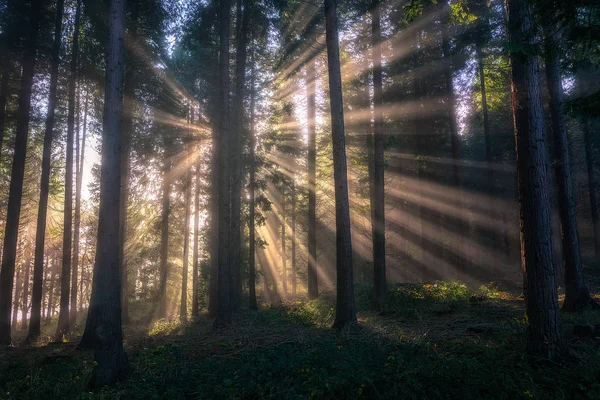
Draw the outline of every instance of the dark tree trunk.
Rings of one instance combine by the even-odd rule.
[[[214,324],[215,328],[230,326],[232,322],[232,313],[230,279],[231,275],[230,264],[230,194],[229,135],[229,89],[230,85],[229,68],[229,41],[230,19],[230,0],[220,0],[219,30],[220,38],[219,79],[219,138],[218,142],[219,176],[218,245],[218,255],[217,310]]]
[[[292,296],[296,297],[297,283],[297,276],[296,253],[296,188],[295,181],[292,181],[292,194],[291,192],[292,200],[291,223],[292,236],[291,238],[292,246],[291,250],[292,272],[292,283],[291,281],[292,289]]]
[[[121,276],[119,266],[119,220],[121,179],[120,172],[120,152],[123,110],[123,95],[125,16],[125,0],[112,0],[109,13],[109,38],[108,42],[103,127],[102,159],[100,193],[99,218],[96,258],[91,299],[88,319],[93,320],[94,344],[94,359],[96,364],[93,370],[90,383],[92,387],[101,387],[113,382],[128,373],[129,365],[123,347],[121,312]]]
[[[333,327],[340,330],[349,328],[357,324],[354,296],[353,261],[348,191],[347,171],[345,145],[344,119],[339,51],[337,8],[337,0],[325,0],[326,37],[327,49],[331,113],[335,193],[336,215],[336,260],[337,282],[336,315]]]
[[[212,145],[213,153],[211,159],[211,181],[210,204],[210,227],[209,244],[210,248],[209,305],[209,313],[212,318],[216,317],[218,298],[218,243],[219,197],[218,163],[219,157],[218,151],[219,141],[218,123],[213,128]]]
[[[76,161],[75,168],[76,174],[75,191],[75,211],[74,230],[73,251],[71,285],[71,296],[70,301],[71,305],[70,316],[70,324],[71,328],[75,328],[77,321],[77,290],[79,259],[79,245],[81,214],[81,198],[82,176],[83,170],[79,168],[80,162],[79,158],[82,157],[79,145],[79,135],[80,101],[80,95],[78,91],[77,97],[78,111],[78,115],[77,119],[78,123],[76,136]],[[81,7],[81,0],[78,0],[75,21],[75,33],[78,37],[80,29]]]
[[[285,188],[282,184],[281,193],[281,220],[280,218],[281,226],[281,250],[282,272],[282,282],[283,292],[284,298],[288,293],[287,276],[286,253],[286,222],[285,217],[286,207]]]
[[[256,171],[255,148],[256,144],[255,135],[255,78],[254,51],[253,49],[251,64],[251,82],[250,93],[251,97],[250,110],[249,155],[249,161],[250,165],[249,172],[249,215],[248,219],[249,229],[249,270],[248,274],[249,298],[249,306],[250,310],[258,310],[256,295],[256,271],[255,260],[256,256],[255,251],[255,189]]]
[[[555,360],[563,355],[565,348],[562,337],[561,327],[552,254],[550,208],[547,171],[548,167],[546,140],[543,130],[543,115],[540,94],[537,56],[523,52],[514,52],[510,54],[512,90],[512,103],[516,144],[519,197],[520,207],[521,243],[522,264],[524,273],[524,288],[528,321],[527,337],[528,352],[531,356]],[[509,39],[513,45],[521,47],[531,46],[535,38],[533,7],[529,0],[507,0]]]
[[[24,332],[27,328],[27,315],[29,307],[29,293],[30,273],[31,259],[28,257],[24,265],[24,276],[22,297],[22,301],[21,305],[22,313],[21,328]]]
[[[232,117],[233,115],[231,134],[229,139],[231,167],[231,219],[230,238],[231,242],[230,250],[231,286],[231,296],[232,308],[237,309],[241,304],[242,283],[241,278],[241,232],[240,219],[241,211],[242,157],[242,146],[244,115],[244,109],[243,105],[246,80],[246,69],[249,19],[249,4],[244,0],[237,0],[237,43],[235,73],[235,95],[232,107]]]
[[[50,320],[53,314],[53,302],[55,274],[56,267],[55,263],[55,259],[53,256],[52,261],[50,267],[49,283],[48,296],[47,318],[47,320]]]
[[[555,168],[558,190],[558,201],[560,218],[562,229],[562,243],[565,273],[565,298],[563,304],[563,311],[579,311],[591,306],[598,308],[598,304],[592,299],[584,282],[583,269],[581,258],[578,229],[575,208],[568,139],[564,113],[564,102],[560,69],[558,40],[555,26],[549,21],[544,21],[545,37],[545,62],[547,82],[549,94],[549,106],[554,139],[555,157]]]
[[[160,256],[160,269],[159,292],[159,300],[157,314],[157,318],[167,318],[167,283],[169,264],[168,260],[169,244],[169,227],[170,205],[170,187],[169,176],[171,169],[171,142],[169,138],[165,138],[165,149],[163,170],[162,195],[161,233]]]
[[[11,69],[10,54],[8,47],[8,39],[6,36],[2,38],[5,42],[2,49],[4,54],[0,63],[2,76],[0,83],[0,160],[1,160],[5,131],[6,111],[6,107],[8,96]]]
[[[456,209],[459,220],[459,225],[457,228],[465,237],[468,233],[468,224],[463,204],[463,199],[464,195],[460,175],[460,142],[457,123],[456,110],[456,103],[453,78],[453,66],[451,61],[449,61],[447,67],[444,71],[444,77],[446,82],[446,86],[448,103],[448,113],[450,132],[450,137],[452,160],[452,182],[458,194]],[[463,272],[463,268],[462,255],[464,251],[463,242],[463,236],[454,234],[451,240],[452,249],[454,253],[453,261],[456,267],[455,276]],[[448,14],[442,24],[442,43],[444,56],[446,59],[451,60],[450,43],[447,30],[447,22]]]
[[[374,0],[372,12],[372,33],[373,69],[374,103],[374,124],[373,147],[373,188],[372,205],[373,211],[372,230],[375,302],[380,305],[384,303],[387,291],[385,253],[385,202],[384,179],[384,126],[382,110],[383,102],[381,55],[381,32],[380,9],[379,0]]]
[[[308,127],[308,159],[307,163],[308,169],[308,264],[307,279],[308,299],[315,299],[318,295],[317,253],[316,230],[316,62],[313,58],[307,65],[306,76]]]
[[[2,260],[0,272],[0,346],[5,346],[11,344],[11,326],[10,315],[17,247],[17,243],[26,156],[30,113],[32,88],[37,49],[37,38],[43,9],[45,4],[45,0],[32,0],[30,8],[27,35],[24,46],[22,66],[22,76],[18,108],[13,160],[7,209]]]
[[[73,323],[73,327],[76,322],[76,309],[82,310],[82,305],[83,271],[81,271],[81,277],[77,287],[77,280],[79,269],[79,249],[81,218],[81,198],[84,166],[86,137],[87,133],[88,98],[89,92],[86,91],[86,96],[84,102],[84,110],[83,125],[80,150],[79,151],[79,160],[76,166],[77,171],[76,186],[76,197],[75,208],[74,231],[73,258],[73,266],[72,270],[74,279],[71,281],[75,286],[75,290],[71,289],[71,305],[72,311],[75,310],[75,316],[71,316]],[[79,287],[79,295],[76,293]],[[79,306],[77,306],[77,300],[79,300]],[[79,143],[79,137],[76,142]]]
[[[52,144],[54,136],[55,114],[57,99],[57,86],[60,58],[62,27],[62,20],[64,8],[64,0],[58,0],[54,34],[54,42],[52,52],[49,98],[44,137],[40,191],[36,231],[36,243],[34,253],[34,265],[32,299],[32,308],[27,342],[36,341],[40,335],[42,290],[44,270],[43,266],[45,249],[45,240],[50,177],[51,167]]]
[[[23,271],[18,271],[16,275],[15,289],[12,313],[12,331],[16,331],[18,327],[18,313],[20,305],[22,280]]]
[[[192,318],[197,318],[199,314],[199,271],[200,267],[199,264],[199,225],[200,203],[199,201],[200,197],[201,179],[201,158],[199,155],[199,147],[195,171],[196,172],[195,181],[194,210],[194,225],[193,248],[193,279],[192,283],[193,287],[192,294]],[[191,124],[194,125],[193,107],[192,112]]]
[[[76,29],[74,30],[72,52],[70,66],[70,73],[68,93],[68,111],[67,122],[65,188],[64,219],[63,244],[63,255],[61,277],[61,287],[60,308],[56,336],[56,341],[61,341],[63,336],[69,333],[72,327],[70,325],[69,305],[71,273],[72,249],[73,187],[73,149],[75,118],[75,102],[77,74],[79,43],[79,31],[78,27],[80,15],[80,4],[78,1],[78,10],[76,16]]]
[[[185,173],[185,197],[184,226],[183,257],[182,282],[180,308],[180,321],[187,321],[187,308],[188,286],[189,248],[189,240],[190,232],[189,225],[191,201],[191,188],[192,184],[191,167]],[[191,135],[188,134],[188,144],[186,145],[187,151],[187,158],[189,158],[190,152],[190,145]],[[191,123],[191,105],[188,105],[188,123]]]
[[[586,158],[586,165],[588,181],[588,189],[590,202],[593,232],[595,255],[596,259],[600,259],[600,224],[596,190],[595,186],[594,169],[594,159],[592,139],[592,135],[593,123],[587,119],[583,123],[584,135],[584,143]]]

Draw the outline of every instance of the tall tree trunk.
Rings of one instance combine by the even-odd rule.
[[[451,61],[452,57],[450,49],[450,41],[447,26],[449,14],[446,14],[442,26],[442,44],[444,57],[449,60],[447,68],[444,71],[444,76],[446,83],[448,106],[448,112],[452,160],[452,175],[453,184],[458,194],[457,205],[457,214],[459,219],[458,234],[452,234],[451,243],[454,254],[453,259],[456,269],[456,276],[463,271],[462,252],[463,254],[463,237],[460,235],[468,235],[468,224],[466,220],[467,216],[464,209],[463,200],[464,195],[460,175],[460,140],[458,130],[456,112],[456,102],[453,78],[453,65]]]
[[[73,35],[73,42],[70,66],[70,72],[68,96],[67,137],[65,184],[64,222],[63,241],[63,256],[61,276],[61,288],[60,309],[56,335],[56,338],[59,342],[65,334],[69,333],[71,329],[70,322],[69,307],[72,249],[73,185],[73,149],[75,117],[75,101],[77,77],[79,42],[80,0],[77,4],[75,27]]]
[[[191,201],[191,185],[192,183],[191,168],[188,168],[185,172],[185,192],[184,231],[183,254],[182,283],[180,307],[180,321],[187,321],[187,307],[188,285],[189,248],[189,225]],[[188,131],[188,142],[186,146],[187,159],[189,158],[190,152],[190,146],[191,136]],[[188,123],[191,123],[191,106],[188,104]]]
[[[24,267],[24,277],[22,297],[22,302],[21,306],[22,312],[21,328],[24,332],[27,328],[27,315],[29,307],[29,294],[30,272],[31,261],[28,255]]]
[[[215,328],[232,325],[232,313],[230,279],[231,275],[230,262],[230,194],[229,135],[229,89],[230,85],[229,68],[229,41],[230,19],[230,0],[220,0],[219,30],[220,38],[219,79],[219,103],[220,107],[218,151],[219,155],[219,180],[218,241],[218,280],[217,285],[218,293],[216,318],[214,324]]]
[[[339,51],[337,4],[336,0],[325,0],[326,38],[328,62],[332,134],[336,213],[336,260],[337,282],[336,315],[333,327],[340,330],[349,328],[357,324],[354,296],[353,261],[347,174],[344,125],[344,119]]]
[[[200,205],[199,198],[200,200],[201,177],[201,158],[199,154],[200,149],[198,145],[197,154],[197,159],[195,171],[195,184],[194,207],[194,225],[193,248],[193,279],[192,283],[193,287],[192,294],[192,318],[196,319],[199,314],[199,268],[200,270],[199,261],[199,223]],[[193,107],[192,112],[191,124],[194,125]]]
[[[163,171],[162,194],[161,234],[160,255],[160,269],[159,292],[159,300],[157,314],[157,318],[167,318],[167,283],[169,264],[168,258],[169,248],[169,227],[170,205],[170,186],[169,177],[171,169],[171,142],[170,138],[165,138],[165,149]]]
[[[15,331],[18,329],[18,313],[20,306],[21,293],[22,279],[23,271],[18,271],[16,275],[15,289],[12,313],[12,330]]]
[[[55,274],[56,266],[55,258],[53,256],[52,261],[50,267],[49,283],[48,296],[48,301],[47,314],[46,316],[48,321],[50,320],[53,314],[53,302]]]
[[[135,65],[130,61],[130,65],[126,65],[124,97],[123,104],[123,113],[124,111],[122,141],[120,157],[121,169],[120,207],[119,216],[119,259],[122,285],[121,289],[122,317],[122,322],[125,324],[129,322],[128,289],[127,254],[126,248],[127,244],[127,223],[129,192],[131,141],[134,128],[133,114],[134,90],[133,86]],[[134,31],[131,35],[135,35]]]
[[[543,130],[543,117],[540,94],[537,56],[523,52],[514,52],[510,54],[512,90],[512,102],[516,143],[521,232],[521,248],[527,318],[529,323],[527,331],[528,353],[534,357],[541,357],[554,360],[562,356],[565,349],[562,336],[552,255],[550,211],[550,203],[548,195],[548,166],[546,141]],[[533,7],[529,0],[507,0],[509,39],[512,44],[521,48],[531,46],[535,38]]]
[[[219,202],[219,177],[218,173],[219,159],[218,149],[219,145],[219,131],[218,122],[213,127],[212,143],[211,170],[210,213],[210,224],[209,245],[210,249],[209,304],[209,313],[212,318],[216,317],[218,300],[218,250],[219,244],[218,240]],[[216,117],[218,120],[220,117]]]
[[[285,187],[286,186],[282,185],[281,192],[281,250],[282,272],[282,280],[283,292],[284,298],[288,293],[287,276],[286,253],[286,223],[285,216],[286,208]]]
[[[586,119],[583,124],[584,134],[584,143],[586,158],[586,165],[588,181],[588,190],[590,202],[593,232],[595,255],[596,259],[600,259],[600,223],[594,173],[594,159],[592,139],[593,122]]]
[[[375,299],[377,304],[382,305],[385,300],[387,290],[385,256],[385,202],[384,179],[384,126],[382,110],[383,104],[381,53],[381,34],[380,5],[378,0],[374,0],[372,6],[372,30],[373,74],[374,98],[374,124],[373,147],[373,198],[374,204],[371,205],[373,209],[372,231]]]
[[[120,150],[122,129],[125,49],[124,50],[125,22],[125,0],[112,0],[109,13],[109,37],[107,51],[107,60],[104,109],[101,179],[97,248],[91,300],[88,318],[93,321],[95,334],[94,349],[94,359],[96,364],[93,370],[90,382],[93,387],[100,387],[113,382],[128,372],[129,366],[123,347],[121,312],[121,276],[119,266],[119,220],[121,179],[120,172]]]
[[[229,140],[231,173],[231,219],[230,238],[231,242],[230,249],[231,287],[231,302],[234,309],[239,308],[241,301],[242,286],[241,277],[241,228],[240,224],[241,206],[242,162],[242,144],[244,120],[244,109],[243,105],[245,93],[247,52],[249,19],[249,3],[244,0],[237,0],[237,41],[235,73],[235,95],[232,107],[232,127]]]
[[[316,230],[316,61],[313,59],[307,64],[306,75],[307,104],[308,124],[308,158],[307,162],[308,170],[308,264],[307,279],[308,299],[315,299],[318,295],[317,253]]]
[[[38,339],[40,335],[42,292],[43,288],[45,241],[50,176],[51,168],[52,144],[54,136],[55,114],[57,99],[57,86],[60,58],[63,13],[64,9],[64,0],[58,0],[56,7],[55,27],[51,63],[50,86],[42,158],[42,166],[40,188],[40,194],[36,230],[36,242],[34,252],[34,264],[32,298],[32,308],[27,342],[32,342]]]
[[[297,276],[296,253],[296,188],[295,181],[292,181],[292,194],[291,192],[292,200],[291,225],[292,235],[291,239],[292,245],[291,251],[292,265],[292,283],[291,281],[292,289],[292,296],[296,297],[297,285]]]
[[[1,61],[0,61],[2,77],[0,81],[0,161],[1,158],[5,132],[6,111],[6,107],[8,96],[10,76],[11,70],[10,53],[8,49],[8,39],[6,36],[2,38],[5,42],[2,50],[4,54]]]
[[[575,198],[573,192],[573,188],[567,130],[563,108],[564,104],[559,58],[558,34],[554,32],[557,28],[547,19],[544,23],[545,39],[545,62],[547,82],[549,94],[549,103],[555,151],[555,170],[557,182],[559,211],[562,229],[562,245],[564,258],[565,278],[565,298],[563,304],[563,310],[570,311],[578,311],[590,306],[598,308],[598,304],[592,299],[584,282],[583,269],[580,250],[578,229],[575,208]]]
[[[78,289],[79,263],[79,258],[81,215],[81,200],[83,176],[83,169],[85,153],[86,127],[87,123],[88,103],[88,92],[86,92],[84,103],[84,110],[83,129],[80,146],[79,129],[77,131],[77,137],[76,141],[77,147],[76,151],[77,155],[76,170],[76,187],[75,208],[74,231],[73,254],[72,278],[71,287],[71,326],[75,326],[77,317]],[[83,279],[83,274],[79,280]]]
[[[251,101],[250,105],[249,160],[250,167],[249,170],[249,215],[248,219],[249,229],[249,270],[248,274],[249,298],[249,306],[250,310],[258,310],[256,295],[256,271],[255,260],[256,256],[255,251],[255,206],[255,179],[256,168],[255,151],[256,142],[255,135],[255,68],[254,51],[253,49],[251,64],[251,84],[250,91]]]
[[[2,262],[0,270],[0,346],[5,346],[11,344],[11,324],[10,315],[17,247],[17,243],[26,156],[30,113],[32,88],[37,49],[37,38],[43,9],[45,4],[45,0],[32,0],[30,8],[27,35],[24,46],[22,66],[22,77],[18,108],[13,161],[6,217]]]

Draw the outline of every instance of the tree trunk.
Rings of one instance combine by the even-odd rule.
[[[337,0],[325,0],[326,38],[328,63],[332,133],[336,215],[336,260],[337,282],[336,315],[333,327],[340,330],[349,328],[357,324],[354,295],[353,267],[350,217],[345,144],[344,119],[342,92],[342,84],[340,68],[337,10]]]
[[[307,281],[308,299],[315,299],[318,295],[317,251],[316,232],[316,62],[313,58],[307,65],[306,76],[308,127],[308,159],[307,163],[308,169],[308,262]]]
[[[129,365],[123,347],[121,315],[121,288],[119,262],[119,220],[121,179],[120,172],[120,152],[123,110],[123,95],[125,16],[125,0],[111,0],[109,16],[109,37],[107,51],[107,60],[104,109],[101,179],[97,249],[89,316],[92,321],[95,335],[94,348],[94,359],[96,363],[92,372],[90,383],[92,387],[101,387],[111,383],[123,376],[129,371]]]
[[[199,261],[199,223],[200,205],[199,198],[200,200],[201,177],[201,164],[200,149],[198,145],[197,154],[196,171],[195,182],[196,180],[194,202],[194,226],[193,249],[193,279],[192,283],[193,287],[192,296],[192,318],[196,319],[199,314],[199,268],[200,270]],[[191,124],[194,125],[193,107],[192,112]]]
[[[15,331],[18,329],[18,313],[20,305],[22,280],[22,271],[18,271],[16,275],[15,289],[12,313],[12,330]]]
[[[600,259],[600,224],[596,190],[595,188],[594,165],[595,164],[593,151],[592,136],[593,123],[586,119],[583,126],[584,132],[584,143],[586,158],[586,165],[588,181],[588,190],[589,194],[591,211],[595,256],[596,259]]]
[[[374,204],[372,204],[373,212],[372,230],[375,302],[381,306],[385,300],[387,290],[385,254],[385,202],[384,179],[384,126],[382,110],[383,102],[381,55],[381,32],[380,9],[379,0],[374,0],[372,11],[372,33],[373,69],[374,103],[374,124],[373,147],[373,198]]]
[[[161,233],[160,256],[160,269],[159,292],[159,300],[157,314],[157,318],[167,318],[167,283],[169,264],[168,258],[169,248],[169,227],[170,205],[170,187],[169,176],[171,169],[171,140],[165,137],[165,149],[163,170],[162,195]]]
[[[77,74],[79,43],[79,29],[78,29],[80,18],[80,3],[78,1],[73,42],[70,66],[70,72],[68,96],[67,137],[65,184],[64,220],[63,243],[63,256],[61,276],[61,292],[59,318],[57,327],[56,340],[61,341],[63,336],[71,331],[70,323],[69,306],[72,252],[71,254],[72,238],[73,196],[73,149],[75,117],[75,102]]]
[[[286,208],[285,187],[282,183],[281,194],[281,220],[280,218],[281,226],[281,250],[282,272],[282,280],[283,292],[284,298],[288,293],[287,276],[286,253],[286,225],[285,214]]]
[[[563,311],[579,311],[591,306],[598,308],[598,304],[592,299],[584,282],[583,269],[581,258],[578,229],[575,208],[575,198],[573,192],[573,188],[567,130],[564,113],[564,102],[560,69],[558,39],[555,32],[556,28],[550,21],[544,21],[545,37],[545,62],[547,82],[549,94],[549,103],[555,151],[555,168],[558,190],[558,199],[560,219],[563,233],[562,240],[565,274],[565,298],[563,304]]]
[[[0,81],[0,161],[1,159],[5,131],[6,111],[6,107],[8,96],[10,76],[11,71],[10,52],[8,48],[8,43],[9,39],[6,35],[2,38],[5,42],[2,50],[4,54],[0,63],[1,63],[2,78]]]
[[[24,267],[24,277],[22,297],[22,302],[21,306],[22,312],[21,328],[24,332],[27,328],[27,314],[29,307],[29,294],[30,272],[30,267],[31,261],[28,255]]]
[[[191,168],[188,168],[185,172],[185,192],[184,231],[183,254],[182,282],[180,308],[180,320],[184,322],[187,320],[187,306],[188,284],[189,248],[189,225],[191,201],[191,187],[192,183]],[[190,152],[190,143],[191,137],[188,130],[188,143],[186,147],[187,158],[189,158]],[[191,123],[191,105],[188,105],[188,123]]]
[[[209,313],[212,318],[216,317],[218,298],[218,240],[219,202],[219,190],[218,159],[219,134],[218,121],[213,128],[212,145],[213,153],[211,159],[211,181],[210,204],[210,226],[209,245],[210,249],[209,300]]]
[[[50,86],[43,148],[40,193],[36,230],[36,242],[35,246],[32,297],[32,307],[27,342],[32,342],[38,339],[40,335],[41,313],[44,268],[43,267],[45,248],[45,240],[50,177],[51,167],[52,144],[54,136],[55,114],[57,99],[57,86],[60,58],[63,13],[64,9],[64,0],[58,0],[55,22],[54,39],[51,62]]]
[[[237,309],[241,304],[242,285],[241,280],[241,232],[240,219],[241,211],[242,157],[242,146],[244,115],[244,109],[243,105],[245,92],[248,36],[249,19],[249,4],[244,0],[237,0],[237,41],[235,73],[235,95],[232,107],[232,117],[233,115],[231,134],[229,139],[231,167],[231,219],[230,238],[231,242],[230,249],[231,287],[231,296],[232,308]]]
[[[292,296],[295,297],[297,288],[297,276],[296,253],[296,188],[295,181],[292,181],[292,194],[291,192],[292,200],[292,210],[291,214],[292,222],[291,220],[292,238],[291,237],[292,244],[291,252],[292,264]]]
[[[50,320],[53,314],[53,297],[54,291],[55,271],[56,267],[55,263],[55,259],[53,256],[52,261],[50,267],[50,271],[48,297],[48,303],[47,314],[46,316],[48,321]]]
[[[217,328],[231,325],[232,321],[231,293],[230,282],[231,273],[230,266],[230,194],[229,135],[229,89],[230,85],[229,66],[230,0],[220,0],[219,30],[220,38],[219,79],[219,101],[220,109],[218,150],[219,158],[219,176],[218,245],[218,256],[217,309],[214,327]]]
[[[18,108],[13,160],[6,218],[2,262],[0,272],[0,346],[11,345],[11,326],[10,315],[17,247],[17,243],[23,186],[30,116],[32,88],[37,49],[37,38],[43,9],[44,9],[45,0],[32,0],[29,13],[28,32],[24,47],[22,66],[22,76]]]
[[[453,66],[451,61],[452,57],[450,49],[450,42],[447,30],[447,20],[448,14],[442,24],[442,42],[444,57],[450,60],[447,67],[444,71],[446,85],[448,104],[448,111],[452,160],[453,183],[458,195],[456,210],[459,219],[458,234],[452,234],[451,243],[454,254],[453,259],[456,268],[455,275],[457,277],[464,272],[463,267],[462,255],[464,251],[463,242],[463,237],[468,235],[468,225],[464,208],[463,201],[464,194],[460,177],[460,140],[458,130],[456,112],[456,102],[453,78]]]
[[[79,130],[78,128],[76,141],[77,145],[77,162],[75,167],[77,172],[76,179],[76,193],[75,208],[74,231],[73,254],[73,261],[71,291],[71,326],[76,326],[77,311],[78,289],[81,285],[78,286],[79,258],[81,215],[81,199],[83,175],[83,170],[85,151],[86,131],[88,107],[88,93],[86,92],[84,111],[83,129],[80,147]],[[83,279],[83,270],[80,278]]]
[[[250,165],[249,172],[249,215],[248,219],[249,229],[249,270],[248,274],[249,298],[249,306],[250,310],[258,310],[256,295],[256,271],[255,260],[256,256],[255,251],[255,206],[255,175],[256,171],[255,148],[256,144],[255,133],[255,68],[254,51],[253,49],[251,64],[251,82],[250,93],[251,97],[250,110],[250,120],[249,161]]]
[[[546,141],[543,130],[543,115],[540,94],[537,56],[530,53],[514,52],[510,54],[512,91],[512,103],[516,144],[520,212],[522,265],[524,273],[524,288],[528,321],[527,338],[529,356],[556,360],[564,354],[565,346],[563,342],[558,304],[552,255],[550,209],[547,172],[548,168]],[[535,35],[533,8],[529,0],[507,0],[509,39],[513,45],[521,47],[532,45]]]

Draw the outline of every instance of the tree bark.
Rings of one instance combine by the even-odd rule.
[[[594,159],[592,139],[592,122],[586,119],[583,124],[584,134],[584,143],[586,158],[586,166],[588,181],[588,190],[590,202],[591,215],[592,219],[593,233],[595,256],[596,259],[600,259],[600,222],[596,190],[595,186],[594,167],[595,162]]]
[[[160,269],[159,292],[159,300],[157,314],[157,318],[167,318],[167,283],[169,264],[168,258],[169,242],[169,227],[170,205],[170,187],[169,176],[171,169],[171,142],[170,138],[165,138],[165,149],[163,170],[162,195],[161,233],[160,256]]]
[[[13,161],[6,217],[2,262],[0,270],[0,346],[11,345],[11,324],[10,315],[17,247],[17,243],[26,156],[30,114],[32,89],[37,50],[37,39],[45,0],[32,0],[29,13],[28,32],[23,53],[22,70],[22,76],[18,108]]]
[[[282,272],[282,282],[283,292],[284,298],[288,293],[287,275],[286,254],[286,223],[285,216],[286,218],[285,210],[286,212],[285,184],[282,184],[281,191],[281,220],[280,218],[281,226],[281,250]]]
[[[48,301],[47,314],[46,316],[48,321],[50,320],[53,314],[53,309],[54,311],[53,304],[54,285],[55,277],[55,270],[56,268],[55,263],[55,259],[53,256],[52,261],[50,267],[50,271],[48,295]]]
[[[183,254],[182,283],[180,307],[180,320],[184,322],[187,320],[187,306],[188,284],[189,249],[189,225],[191,201],[191,189],[192,183],[191,168],[188,168],[185,172],[185,192],[184,231]],[[188,130],[188,143],[186,147],[187,158],[189,158],[190,152],[190,144],[191,136]],[[188,104],[188,123],[191,123],[191,106]]]
[[[218,279],[217,286],[218,290],[216,318],[214,324],[215,328],[230,326],[232,322],[232,312],[230,279],[231,275],[230,262],[230,201],[231,197],[230,188],[229,142],[229,89],[230,85],[229,68],[229,41],[230,19],[230,0],[220,0],[219,32],[220,36],[219,79],[219,101],[220,109],[218,149],[219,165],[219,180],[218,241]]]
[[[563,342],[555,281],[555,276],[552,255],[550,209],[550,203],[548,195],[548,166],[546,140],[543,130],[543,117],[540,93],[537,57],[529,52],[514,51],[510,54],[512,103],[516,144],[521,233],[521,258],[524,274],[524,288],[528,321],[527,336],[528,352],[530,356],[554,360],[559,359],[564,353],[566,348]],[[533,7],[529,0],[507,0],[509,39],[511,43],[521,48],[531,46],[535,39]]]
[[[372,11],[372,33],[373,71],[374,103],[374,124],[373,147],[373,205],[372,237],[373,247],[374,281],[375,302],[380,306],[384,303],[387,291],[385,253],[385,201],[384,178],[384,124],[382,111],[383,101],[381,54],[381,34],[380,5],[378,0],[374,0]]]
[[[308,124],[308,159],[307,163],[308,169],[308,264],[307,279],[308,299],[315,299],[318,295],[317,253],[316,230],[316,61],[313,59],[307,64],[306,75],[307,104]]]
[[[8,96],[10,76],[11,70],[10,53],[8,46],[9,39],[6,35],[2,38],[5,42],[2,49],[4,54],[0,63],[1,67],[2,75],[0,82],[0,160],[1,160],[5,131],[6,111],[6,107]]]
[[[237,42],[235,70],[235,95],[232,107],[232,127],[229,139],[231,174],[231,216],[230,239],[231,297],[232,306],[235,310],[240,307],[242,290],[241,277],[241,234],[240,217],[241,213],[242,147],[244,112],[243,106],[245,91],[249,17],[249,4],[244,0],[237,0]]]
[[[248,219],[249,229],[249,274],[248,278],[249,294],[249,306],[250,310],[258,310],[256,295],[256,271],[255,260],[256,256],[255,251],[255,206],[255,179],[256,168],[255,149],[256,144],[255,133],[255,78],[254,51],[253,49],[251,64],[251,81],[250,94],[251,98],[250,109],[249,160],[250,165],[249,172],[249,215]]]
[[[558,199],[559,211],[562,229],[562,246],[564,259],[565,277],[565,297],[562,308],[566,311],[580,311],[590,306],[598,308],[598,304],[592,299],[586,286],[584,280],[575,207],[567,131],[564,113],[564,99],[560,69],[558,37],[554,32],[557,28],[547,19],[544,23],[545,39],[545,62],[547,82],[549,94],[549,105],[554,142],[555,158],[555,170],[558,189]]]
[[[63,255],[61,277],[61,291],[59,316],[56,334],[56,340],[61,341],[64,335],[69,333],[72,327],[70,325],[69,305],[71,273],[72,249],[73,187],[73,149],[75,117],[75,102],[77,74],[79,43],[79,29],[77,29],[80,17],[80,4],[78,1],[78,10],[76,14],[76,29],[74,29],[72,50],[70,66],[70,72],[68,96],[67,136],[65,184],[64,220],[63,243]]]
[[[198,149],[195,179],[196,183],[195,185],[194,208],[194,226],[193,249],[193,279],[192,283],[193,287],[192,294],[192,318],[197,318],[199,314],[199,272],[200,268],[199,263],[199,223],[200,205],[199,198],[200,200],[201,177],[201,158],[199,154],[199,147]],[[193,107],[192,112],[191,124],[194,125]]]
[[[92,372],[90,383],[92,387],[101,387],[113,382],[126,374],[130,369],[123,347],[121,312],[121,276],[119,266],[119,220],[121,180],[120,171],[120,151],[122,127],[123,107],[124,72],[125,0],[112,0],[110,4],[109,19],[109,38],[108,42],[103,127],[101,181],[97,249],[89,316],[92,321],[95,335],[94,348],[94,359],[96,364]]]
[[[40,188],[40,194],[36,230],[36,242],[34,252],[34,263],[32,297],[32,308],[27,342],[32,342],[38,339],[40,335],[41,313],[44,268],[43,267],[45,248],[45,240],[51,166],[52,144],[54,137],[55,114],[57,99],[57,86],[60,58],[63,13],[64,9],[64,0],[58,0],[56,7],[54,38],[51,61],[50,85],[42,157],[42,166]]]
[[[22,298],[22,302],[21,306],[22,312],[21,328],[24,332],[27,328],[27,314],[29,307],[29,293],[30,273],[31,260],[28,256],[24,265],[24,276]]]
[[[344,125],[344,119],[339,51],[337,8],[337,0],[325,0],[326,39],[328,63],[332,133],[336,212],[336,260],[337,282],[336,315],[333,327],[340,330],[345,330],[357,324],[354,296],[353,261],[347,174]]]
[[[292,200],[291,223],[292,236],[291,239],[292,246],[291,251],[292,273],[292,283],[291,281],[292,289],[292,296],[296,297],[297,285],[297,276],[296,253],[296,188],[295,181],[292,181],[292,194],[291,192]]]
[[[18,311],[19,311],[21,295],[22,277],[23,271],[18,271],[16,275],[15,289],[13,306],[12,313],[12,331],[16,331],[18,327]]]

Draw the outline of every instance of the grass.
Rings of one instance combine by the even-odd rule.
[[[380,398],[421,399],[600,399],[600,349],[596,338],[573,336],[573,324],[600,324],[600,312],[591,312],[575,315],[563,314],[563,327],[574,356],[562,364],[543,363],[532,368],[525,356],[525,328],[522,299],[489,284],[475,292],[456,282],[439,282],[431,284],[402,284],[390,288],[388,300],[381,310],[374,310],[369,286],[358,286],[356,290],[360,330],[342,336],[329,328],[333,320],[333,293],[325,293],[315,301],[293,301],[263,307],[259,312],[243,311],[235,315],[234,329],[212,333],[211,322],[205,315],[196,323],[147,322],[148,302],[132,305],[132,322],[127,329],[127,350],[133,369],[128,379],[92,394],[85,389],[92,366],[92,354],[75,351],[73,344],[51,345],[34,348],[16,348],[0,353],[0,398],[13,399],[239,399],[275,398],[280,399]]]

